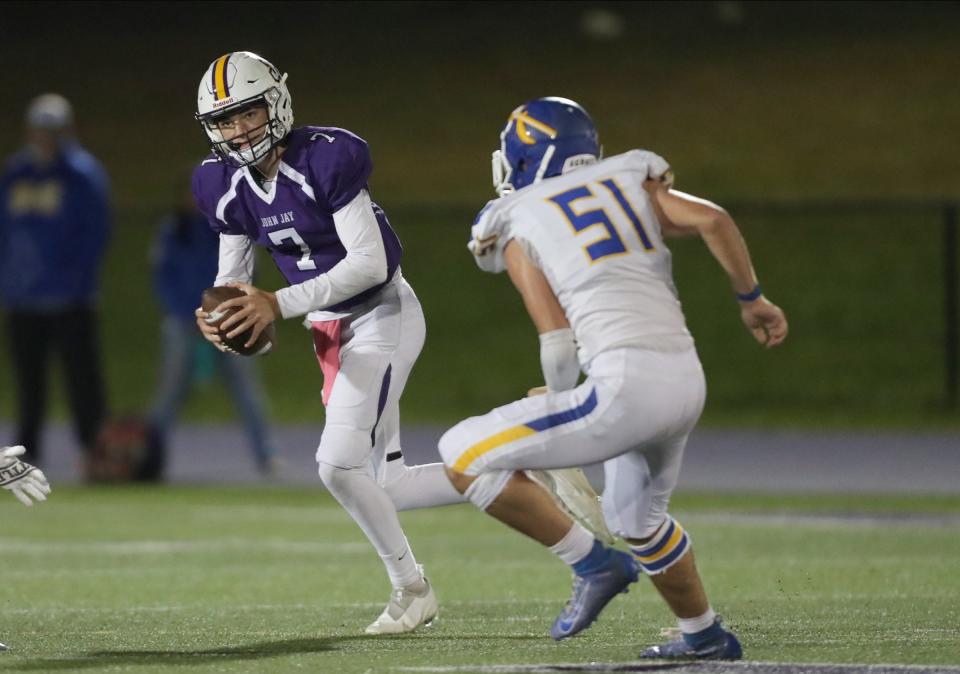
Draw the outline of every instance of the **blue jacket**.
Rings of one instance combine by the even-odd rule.
[[[204,215],[198,211],[193,213],[171,214],[161,220],[153,253],[153,275],[154,289],[165,314],[171,314],[179,318],[193,320],[195,308],[199,307],[203,290],[213,285],[218,269],[219,236],[212,231]]]
[[[42,311],[95,303],[97,294],[99,270],[111,228],[108,178],[98,161],[76,143],[64,144],[56,164],[42,169],[35,166],[26,151],[11,157],[0,179],[0,301],[5,307]]]

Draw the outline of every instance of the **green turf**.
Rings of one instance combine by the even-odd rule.
[[[365,638],[361,628],[379,612],[387,590],[380,564],[355,527],[322,490],[199,488],[150,489],[58,489],[49,502],[27,511],[10,498],[0,505],[0,569],[0,638],[12,648],[0,656],[0,671],[265,671],[388,672],[402,666],[635,660],[640,647],[653,641],[671,619],[645,581],[628,595],[614,601],[597,624],[582,636],[556,645],[546,631],[567,596],[569,577],[562,565],[532,543],[466,506],[403,514],[404,525],[442,600],[442,616],[432,627],[410,637]],[[956,497],[763,497],[678,494],[674,510],[694,536],[698,560],[715,605],[741,637],[748,659],[793,662],[960,664],[960,591],[955,568],[960,552],[956,526],[960,503]],[[850,518],[783,519],[785,515],[823,515],[841,512]],[[912,513],[912,521],[883,524],[891,513]]]

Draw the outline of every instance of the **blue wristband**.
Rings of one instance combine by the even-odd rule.
[[[753,301],[757,299],[762,295],[762,291],[760,286],[758,283],[750,292],[743,294],[737,294],[736,296],[739,301],[744,302],[748,302]]]

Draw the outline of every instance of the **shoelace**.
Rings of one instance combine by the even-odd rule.
[[[580,576],[574,576],[574,581],[572,590],[572,594],[564,609],[564,614],[569,614],[574,609],[580,589],[584,582],[583,578]]]

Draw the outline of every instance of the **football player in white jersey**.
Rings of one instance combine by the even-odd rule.
[[[475,221],[469,248],[483,271],[509,273],[540,335],[541,362],[549,393],[524,399],[461,422],[441,437],[440,450],[453,484],[481,509],[547,546],[574,570],[573,595],[550,630],[555,639],[570,637],[591,624],[606,604],[645,572],[677,617],[682,637],[643,651],[646,658],[740,659],[742,650],[734,634],[724,629],[708,601],[694,562],[690,537],[668,511],[669,498],[677,482],[685,444],[700,415],[705,399],[704,375],[673,284],[666,236],[699,235],[730,278],[732,303],[755,338],[768,348],[781,344],[788,333],[784,313],[763,296],[744,241],[733,219],[719,206],[672,189],[672,172],[664,159],[650,152],[635,150],[602,160],[596,129],[584,108],[566,98],[539,98],[512,112],[493,158],[494,183],[500,198],[487,204]],[[522,472],[529,469],[552,469],[604,462],[603,510],[607,526],[630,546],[632,555],[609,548],[559,510]],[[578,385],[581,369],[587,378]]]

